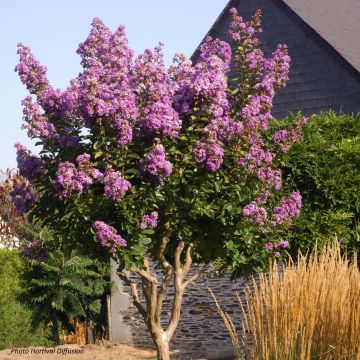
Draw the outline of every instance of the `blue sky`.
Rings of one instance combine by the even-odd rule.
[[[76,49],[79,43],[87,37],[92,19],[96,16],[101,18],[111,30],[115,30],[120,23],[125,25],[130,45],[137,55],[147,48],[151,48],[160,41],[164,42],[166,61],[169,65],[174,54],[180,52],[190,56],[226,4],[228,0],[104,0],[100,1],[92,0],[2,0],[0,4],[0,12],[2,16],[0,23],[0,41],[1,45],[0,68],[0,96],[1,120],[0,143],[0,170],[16,166],[14,143],[19,141],[34,151],[33,143],[26,137],[26,131],[21,130],[22,116],[21,100],[28,94],[13,69],[18,62],[16,46],[19,41],[30,47],[35,56],[48,68],[48,77],[54,87],[65,88],[69,80],[77,75],[81,69]]]

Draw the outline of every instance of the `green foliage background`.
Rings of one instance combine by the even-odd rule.
[[[41,345],[45,346],[49,346],[53,344],[50,339],[52,330],[41,322],[34,330],[32,323],[33,319],[33,311],[26,300],[28,296],[26,283],[24,279],[24,275],[28,270],[28,265],[22,260],[17,251],[5,249],[0,249],[0,349],[12,347],[37,346]]]
[[[316,240],[320,246],[330,238],[337,236],[341,242],[344,249],[359,253],[360,247],[360,228],[359,224],[360,216],[360,113],[356,115],[336,115],[331,112],[326,114],[312,115],[303,130],[304,138],[303,142],[295,145],[283,159],[284,182],[286,188],[300,191],[303,198],[303,206],[301,215],[287,231],[286,237],[291,243],[291,250],[294,255],[299,250],[306,251],[314,246]],[[275,126],[279,128],[294,121],[294,116],[286,120],[276,122]]]

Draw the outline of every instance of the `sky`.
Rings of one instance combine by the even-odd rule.
[[[1,46],[0,61],[0,170],[16,167],[16,158],[14,144],[18,141],[36,153],[34,142],[27,138],[26,131],[21,129],[22,119],[21,100],[27,96],[28,92],[14,71],[14,67],[18,63],[17,44],[21,42],[30,47],[33,53],[48,70],[47,76],[54,87],[64,89],[72,78],[76,77],[81,70],[80,59],[76,52],[79,43],[85,40],[90,30],[90,23],[94,17],[100,17],[111,30],[115,31],[119,24],[125,24],[129,44],[137,55],[147,48],[152,48],[160,41],[165,44],[165,61],[169,65],[175,53],[182,53],[189,57],[200,43],[226,4],[227,0],[91,0],[0,0],[0,42]]]

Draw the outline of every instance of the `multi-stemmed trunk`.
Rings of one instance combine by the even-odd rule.
[[[128,278],[123,272],[118,272],[118,274],[130,288],[134,304],[142,316],[149,331],[157,351],[158,360],[169,360],[169,346],[180,319],[180,311],[183,297],[186,287],[198,278],[199,274],[196,274],[186,279],[192,263],[192,242],[186,247],[184,242],[180,241],[175,249],[173,264],[166,260],[164,253],[169,242],[170,236],[170,226],[167,222],[164,228],[164,232],[157,247],[155,256],[163,271],[162,278],[158,277],[154,271],[151,271],[149,261],[145,257],[143,267],[135,271],[141,278],[143,294],[147,305],[144,307],[140,300],[136,283]],[[172,281],[174,285],[174,293],[172,301],[172,309],[168,325],[165,329],[161,324],[161,314],[163,302],[166,297],[167,289]],[[185,251],[184,261],[181,261],[181,255]]]

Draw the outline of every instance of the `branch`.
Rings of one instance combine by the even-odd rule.
[[[136,283],[130,280],[125,274],[121,272],[117,272],[117,275],[121,278],[119,279],[123,280],[126,285],[130,287],[133,300],[133,303],[145,320],[146,318],[146,312],[140,301],[139,297]]]
[[[180,259],[181,255],[182,252],[185,246],[185,245],[184,241],[180,241],[175,251],[174,256],[174,261],[175,273],[179,273],[180,274],[182,270],[181,261]]]
[[[164,226],[164,230],[163,235],[161,239],[160,244],[157,248],[156,251],[156,258],[159,262],[161,266],[164,270],[166,270],[170,267],[172,267],[170,263],[166,260],[164,256],[164,252],[169,242],[170,237],[171,233],[170,227],[170,223],[171,222],[167,221]]]
[[[185,278],[191,267],[192,263],[192,251],[194,244],[192,243],[190,243],[186,250],[185,261],[183,268],[183,277]]]
[[[146,300],[147,308],[147,315],[146,320],[148,324],[155,322],[155,316],[157,304],[157,280],[156,276],[151,275],[150,270],[150,265],[148,259],[144,257],[144,264],[143,268],[136,271],[137,274],[141,277],[142,281],[142,286],[144,295]]]
[[[182,285],[183,278],[181,269],[175,271],[174,280],[175,291],[172,309],[170,321],[167,330],[166,328],[166,333],[169,340],[171,339],[175,331],[177,326],[180,319],[180,312],[181,306],[184,290],[185,289]],[[177,249],[176,248],[175,254],[179,249],[179,245]],[[182,248],[183,250],[183,245]]]
[[[156,323],[160,324],[161,311],[162,309],[163,302],[166,296],[167,290],[174,273],[171,265],[166,271],[166,272],[163,279],[162,285],[158,292],[157,299],[157,301],[155,313],[155,321]]]
[[[183,283],[183,285],[184,291],[186,287],[198,279],[200,275],[200,273],[196,273]]]

